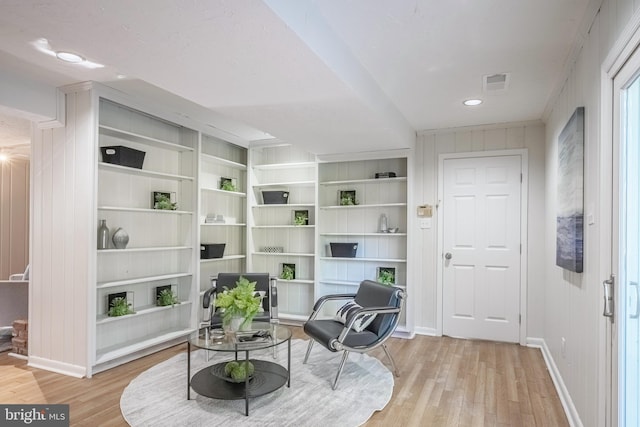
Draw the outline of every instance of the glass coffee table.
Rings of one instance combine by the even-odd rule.
[[[259,322],[253,322],[251,331],[241,332],[225,335],[221,330],[209,330],[205,328],[199,330],[196,336],[191,336],[187,343],[187,397],[189,401],[191,388],[200,395],[216,399],[229,400],[245,399],[245,415],[249,416],[249,399],[270,393],[285,385],[290,386],[291,343],[291,331],[287,328],[278,324],[274,324]],[[253,375],[238,383],[224,374],[224,368],[229,360],[202,368],[191,377],[191,346],[209,351],[224,353],[230,353],[237,362],[250,361],[255,367]],[[250,359],[250,353],[258,350],[273,349],[273,353],[267,352],[265,357],[272,357],[275,353],[275,347],[287,342],[287,367],[268,360],[258,359]]]

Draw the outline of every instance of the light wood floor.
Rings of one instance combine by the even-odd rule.
[[[369,427],[380,426],[562,426],[569,425],[539,350],[511,344],[464,340],[442,337],[417,336],[414,340],[390,339],[390,348],[397,365],[401,367],[401,377],[396,379],[392,399],[382,412],[375,413],[365,425]],[[183,344],[98,374],[90,379],[77,379],[28,367],[25,362],[0,353],[0,404],[15,403],[65,403],[70,405],[71,424],[79,426],[127,426],[119,410],[119,400],[123,390],[131,380],[148,368],[187,349]],[[294,338],[306,338],[301,328],[293,328]],[[371,353],[387,364],[382,349]]]

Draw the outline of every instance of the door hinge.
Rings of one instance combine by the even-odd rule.
[[[522,184],[523,180],[523,175],[521,172],[520,177],[520,181]]]
[[[522,321],[521,317],[521,313],[519,316],[519,324],[521,324],[521,319]]]
[[[519,251],[520,249],[520,254],[522,254],[522,244],[520,244],[520,248]]]

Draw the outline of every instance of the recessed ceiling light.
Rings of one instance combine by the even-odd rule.
[[[57,53],[56,51],[56,57],[61,60],[66,62],[73,63],[80,63],[84,61],[84,58],[79,55],[69,52],[62,51],[58,51]]]
[[[466,106],[475,106],[480,105],[483,101],[479,99],[469,99],[467,100],[466,100],[462,103]]]

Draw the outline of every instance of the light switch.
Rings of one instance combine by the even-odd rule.
[[[421,219],[420,220],[420,228],[423,229],[430,229],[432,221],[431,218],[423,218]]]

